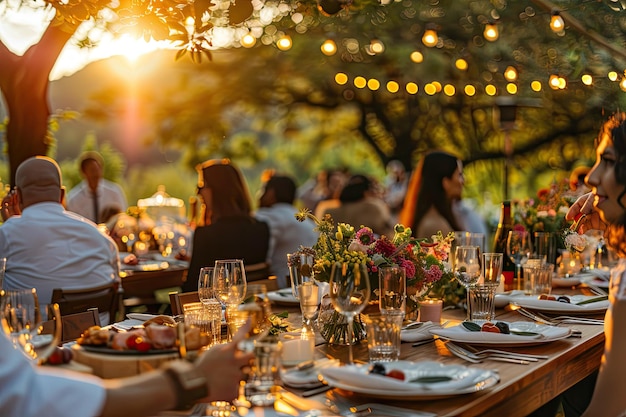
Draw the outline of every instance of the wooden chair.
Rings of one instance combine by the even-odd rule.
[[[99,313],[97,308],[92,308],[79,313],[65,315],[61,317],[62,329],[61,344],[77,339],[87,329],[92,326],[100,326],[100,320]],[[43,323],[43,333],[50,334],[54,332],[54,320],[50,320]]]
[[[109,322],[115,322],[118,318],[118,312],[122,317],[124,313],[122,299],[123,292],[119,289],[119,283],[113,282],[96,287],[76,289],[64,289],[58,288],[53,290],[51,302],[59,304],[60,311],[62,316],[83,312],[96,307],[100,313],[109,313]]]
[[[254,282],[267,279],[270,277],[270,265],[266,262],[262,262],[260,263],[245,265],[246,279],[248,283]]]
[[[184,293],[172,292],[169,293],[169,297],[171,306],[171,314],[174,316],[183,314],[184,311],[183,308],[184,305],[190,303],[195,303],[200,302],[199,296],[197,291],[192,292],[188,292]]]

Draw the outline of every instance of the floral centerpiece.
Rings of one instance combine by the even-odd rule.
[[[378,269],[383,266],[397,265],[405,268],[407,281],[407,309],[417,308],[421,299],[438,283],[446,283],[452,280],[453,276],[446,263],[452,241],[454,237],[453,232],[444,237],[441,233],[433,237],[433,242],[411,238],[411,229],[399,224],[394,227],[394,234],[391,239],[385,236],[376,237],[371,228],[362,225],[359,230],[344,222],[335,225],[330,215],[325,215],[321,220],[305,209],[296,214],[296,218],[301,221],[310,218],[315,222],[319,237],[313,248],[316,254],[314,268],[316,280],[329,282],[332,266],[336,262],[345,262],[352,265],[357,264],[366,264],[372,290],[377,294],[378,284]],[[333,311],[333,320],[328,320],[328,326],[319,328],[326,340],[341,339],[338,335],[343,330],[336,324],[343,316]],[[363,334],[360,321],[355,320],[355,336]],[[323,313],[323,306],[320,310],[320,317]]]
[[[565,216],[570,206],[575,200],[575,196],[570,193],[568,180],[561,180],[563,181],[553,182],[550,187],[539,190],[536,197],[523,200],[517,200],[513,201],[513,218],[515,226],[522,227],[532,233],[540,231],[551,232],[559,232],[568,226]]]

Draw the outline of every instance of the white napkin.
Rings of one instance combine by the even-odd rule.
[[[139,320],[143,322],[151,319],[157,316],[158,315],[153,314],[143,313],[129,313],[125,315],[128,319]]]
[[[455,341],[467,343],[479,343],[496,344],[500,343],[504,344],[508,343],[531,344],[560,339],[569,336],[570,332],[570,328],[540,325],[528,322],[513,322],[508,325],[514,330],[538,333],[541,335],[526,336],[522,335],[477,331],[469,331],[461,325],[450,327],[443,329],[431,329],[432,333],[438,336]]]
[[[604,300],[586,304],[578,305],[575,303],[590,299],[596,298],[599,296],[572,295],[574,296],[569,296],[571,303],[562,302],[550,300],[541,300],[534,296],[518,297],[511,302],[526,308],[537,309],[541,311],[570,312],[583,312],[586,310],[600,310],[607,309],[610,303],[608,300]],[[552,294],[556,297],[560,296],[557,294]]]
[[[287,385],[294,388],[299,388],[303,389],[310,388],[320,385],[318,377],[321,369],[339,365],[339,360],[333,359],[333,360],[325,358],[323,359],[315,360],[315,365],[311,368],[304,370],[299,370],[295,367],[286,369],[285,368],[281,369],[280,374],[282,381]]]
[[[431,339],[434,335],[429,331],[432,329],[441,328],[441,324],[436,324],[429,321],[418,327],[414,328],[410,328],[406,330],[401,330],[401,342],[410,342],[412,343]]]

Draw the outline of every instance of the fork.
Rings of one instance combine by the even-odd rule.
[[[545,316],[541,316],[534,312],[532,312],[521,307],[517,307],[516,311],[525,317],[545,325],[554,326],[558,326],[561,324],[568,324],[561,321],[553,321]],[[570,337],[582,337],[582,332],[577,329],[571,329]],[[572,321],[568,321],[569,324],[572,324]],[[585,324],[590,324],[588,323],[582,323]]]
[[[512,357],[508,357],[491,355],[477,355],[462,348],[450,342],[446,342],[446,346],[451,353],[460,358],[472,363],[481,363],[485,360],[489,360],[512,363],[527,365],[532,361],[537,361],[537,359],[521,359]]]
[[[544,355],[528,354],[501,350],[495,349],[487,349],[479,350],[472,346],[468,345],[463,345],[464,349],[477,355],[486,354],[490,354],[488,353],[494,354],[509,355],[519,357],[519,358],[532,360],[533,359],[548,359],[550,356]]]
[[[555,323],[574,324],[572,323],[580,324],[584,324],[603,325],[605,320],[600,319],[596,319],[584,317],[563,316],[551,317],[548,316],[539,312],[535,312],[535,315],[548,321]]]

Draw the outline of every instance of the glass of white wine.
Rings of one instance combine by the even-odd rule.
[[[292,292],[295,298],[299,300],[302,314],[304,331],[313,331],[312,320],[314,319],[319,307],[319,288],[315,279],[313,267],[315,261],[313,249],[303,248],[303,250],[292,254],[288,254],[288,262]]]
[[[471,320],[469,305],[470,301],[470,296],[469,292],[472,286],[476,285],[481,275],[480,250],[478,246],[458,246],[455,251],[455,261],[453,271],[455,278],[466,288],[468,308],[467,311],[467,320]]]

